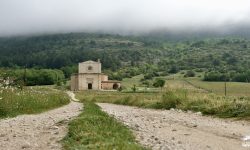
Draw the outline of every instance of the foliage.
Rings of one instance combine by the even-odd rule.
[[[6,73],[2,75],[2,78],[6,79],[11,77],[14,82],[13,83],[13,84],[20,85],[24,84],[28,86],[41,85],[48,85],[57,84],[61,84],[64,80],[65,79],[64,74],[61,70],[53,69],[18,69],[12,70],[14,69],[9,69],[4,72]]]
[[[247,71],[239,72],[238,73],[232,72],[229,74],[222,72],[223,73],[219,72],[214,72],[214,71],[206,73],[204,77],[204,81],[227,81],[244,82],[249,82],[250,80],[250,70]]]
[[[136,92],[136,85],[134,84],[132,88],[131,88],[133,92]]]
[[[71,74],[77,72],[77,63],[88,60],[94,60],[101,59],[104,71],[109,75],[111,79],[119,80],[141,74],[145,74],[145,79],[151,79],[157,76],[161,73],[176,73],[182,70],[202,70],[208,72],[218,72],[223,73],[223,68],[226,67],[228,72],[235,72],[238,76],[244,74],[250,67],[249,53],[250,49],[249,44],[250,40],[236,37],[211,38],[202,38],[198,40],[190,38],[183,40],[170,40],[164,36],[155,36],[151,35],[145,36],[124,36],[104,34],[71,33],[69,34],[61,34],[26,37],[0,38],[0,67],[7,67],[15,69],[25,66],[29,68],[52,68],[61,69],[64,73],[65,77],[69,78]],[[235,81],[243,81],[242,77],[235,77]],[[214,81],[219,79],[212,80]]]
[[[195,77],[195,72],[191,70],[188,70],[184,76],[185,77]]]
[[[165,80],[160,78],[157,78],[153,84],[154,87],[159,87],[163,88],[165,84]]]

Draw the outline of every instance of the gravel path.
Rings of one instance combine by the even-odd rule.
[[[200,113],[185,112],[174,110],[160,110],[144,109],[133,107],[119,105],[99,103],[98,105],[105,111],[124,123],[130,127],[134,132],[138,141],[144,146],[149,147],[153,149],[172,150],[204,150],[208,149],[215,150],[233,150],[250,149],[250,135],[250,123],[242,121],[235,121],[227,119],[222,119],[202,116]]]
[[[73,117],[78,115],[81,111],[82,107],[81,103],[74,102],[70,102],[69,104],[59,108],[46,112],[40,114],[32,115],[21,115],[14,118],[0,120],[0,150],[19,150],[21,149],[38,150],[61,149],[61,145],[59,141],[67,134],[67,124],[69,120]]]

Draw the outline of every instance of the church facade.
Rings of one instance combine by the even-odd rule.
[[[76,74],[71,75],[71,89],[72,91],[87,90],[116,90],[120,88],[121,84],[119,81],[113,80],[108,80],[108,76],[102,73],[101,68],[101,62],[98,60],[97,62],[93,61],[88,61],[79,63],[78,69],[78,73]]]

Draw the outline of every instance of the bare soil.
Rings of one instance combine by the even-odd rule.
[[[136,138],[138,142],[145,146],[153,149],[172,150],[232,150],[250,149],[250,135],[250,123],[246,121],[238,121],[230,119],[223,119],[204,116],[200,113],[187,112],[183,112],[179,110],[159,110],[145,109],[127,106],[99,103],[99,105],[104,111],[113,116],[127,125],[134,131]]]
[[[14,118],[9,118],[0,120],[0,149],[5,150],[18,150],[22,149],[37,150],[61,149],[62,147],[60,143],[62,139],[67,133],[67,124],[69,120],[78,115],[81,111],[82,107],[81,103],[74,102],[70,102],[69,104],[59,108],[39,114],[31,115],[21,115]],[[71,96],[73,94],[68,94]]]

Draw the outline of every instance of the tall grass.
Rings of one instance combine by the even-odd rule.
[[[69,103],[69,98],[64,92],[50,88],[46,87],[29,87],[21,91],[21,90],[16,89],[0,89],[0,118],[7,117],[13,117],[20,114],[27,114],[38,113],[64,105],[68,103]]]
[[[165,92],[162,96],[161,101],[157,106],[158,108],[162,108],[166,109],[175,108],[185,110],[199,111],[207,115],[215,115],[221,117],[249,117],[250,115],[250,98],[248,97],[231,97],[219,96],[214,94],[194,93],[188,93],[188,91],[184,90],[173,90]]]
[[[100,110],[99,106],[98,106],[92,102],[86,102],[85,100],[84,107],[84,112],[69,124],[69,130],[68,135],[64,138],[63,142],[64,148],[68,150],[85,149],[100,149],[107,150],[111,149],[124,150],[133,150],[144,149],[136,143],[133,135],[131,131],[121,123],[116,121],[113,117],[108,116],[107,114]]]
[[[99,102],[113,103],[117,104],[135,106],[148,108],[163,109],[170,109],[172,108],[181,109],[185,111],[189,110],[197,112],[201,112],[206,115],[213,115],[221,117],[239,117],[246,118],[250,117],[250,97],[227,96],[227,97],[211,93],[207,93],[190,90],[178,89],[169,89],[165,91],[158,93],[130,93],[108,92],[83,92],[77,93],[77,97],[82,100],[85,100]]]
[[[161,95],[161,93],[154,93],[156,92],[148,93],[150,92],[144,93],[129,93],[115,92],[111,92],[93,91],[84,91],[76,93],[76,96],[79,100],[84,101],[102,102],[107,103],[112,103],[126,105],[143,107],[150,108],[152,107],[149,105],[153,105],[155,102],[160,101]]]

